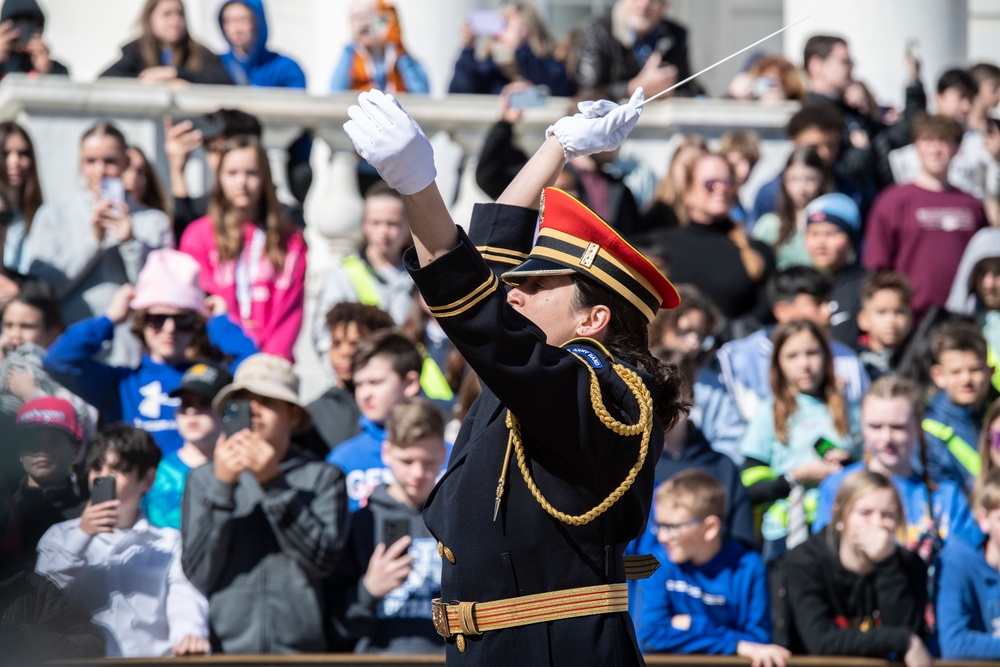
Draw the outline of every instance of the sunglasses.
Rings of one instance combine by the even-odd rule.
[[[182,332],[190,332],[194,330],[197,324],[197,320],[196,316],[190,313],[181,313],[177,314],[147,314],[145,320],[145,324],[154,329],[159,330],[163,328],[167,320],[173,320],[175,331]]]
[[[703,182],[705,189],[710,192],[718,192],[722,191],[726,192],[730,191],[734,188],[735,184],[733,179],[708,179]]]
[[[990,442],[993,449],[1000,451],[1000,431],[990,431],[989,436]]]

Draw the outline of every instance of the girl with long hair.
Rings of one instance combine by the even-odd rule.
[[[947,539],[956,534],[974,544],[982,539],[962,491],[953,482],[932,480],[928,472],[925,436],[922,427],[924,406],[923,395],[918,385],[911,380],[898,376],[884,376],[871,385],[862,402],[861,431],[864,441],[864,458],[827,477],[820,485],[820,497],[812,527],[816,533],[831,521],[835,496],[846,476],[865,469],[877,472],[891,479],[903,503],[902,546],[919,553],[928,563]],[[920,463],[920,473],[913,465],[915,453]]]
[[[703,154],[709,152],[707,142],[700,134],[691,134],[683,137],[674,152],[669,162],[666,175],[660,180],[649,208],[644,214],[643,229],[654,229],[675,227],[688,221],[682,200],[688,179],[688,174],[694,162]]]
[[[536,8],[528,2],[507,2],[499,10],[504,22],[503,31],[486,39],[477,54],[476,35],[468,22],[463,26],[462,35],[463,49],[457,62],[449,89],[449,93],[480,94],[499,94],[507,84],[517,82],[546,87],[554,96],[572,96],[575,92],[575,85],[567,73],[565,64],[554,57],[558,45]]]
[[[136,78],[147,84],[162,84],[180,81],[199,84],[231,85],[233,82],[219,57],[190,36],[183,0],[147,0],[139,17],[140,37],[122,47],[122,57],[100,76],[107,77]]]
[[[128,160],[128,168],[121,174],[126,196],[139,205],[149,209],[159,210],[170,216],[170,204],[163,186],[144,152],[138,146],[129,146],[127,150]]]
[[[166,454],[176,450],[182,445],[174,413],[179,401],[170,394],[179,387],[184,372],[200,360],[228,361],[235,368],[244,358],[257,352],[255,346],[228,317],[225,300],[217,297],[206,297],[198,283],[199,266],[191,257],[172,249],[163,249],[151,253],[134,287],[130,284],[123,285],[116,293],[104,315],[83,320],[73,325],[50,347],[45,359],[45,368],[66,381],[65,386],[98,409],[105,423],[123,421],[148,431]],[[142,344],[144,355],[136,368],[108,365],[94,358],[104,344],[115,336],[115,326],[125,323],[132,316],[130,331]]]
[[[210,196],[208,215],[191,223],[180,240],[180,250],[193,256],[201,267],[200,284],[206,292],[223,298],[231,315],[262,352],[292,360],[292,349],[300,331],[304,312],[306,259],[306,246],[302,233],[294,228],[283,212],[277,198],[265,149],[256,137],[244,135],[230,138],[224,147]]]
[[[811,514],[803,508],[813,506],[818,495],[817,486],[829,475],[839,470],[846,459],[858,454],[854,441],[856,430],[856,406],[847,405],[837,383],[830,346],[825,334],[811,320],[799,319],[779,324],[773,332],[773,353],[770,371],[771,397],[764,401],[749,423],[740,446],[740,452],[744,457],[742,476],[753,505],[769,504],[762,526],[766,560],[772,561],[806,537]]]
[[[751,236],[769,245],[774,251],[778,271],[797,265],[812,266],[812,262],[804,243],[804,235],[807,224],[806,207],[814,199],[833,190],[832,174],[813,146],[804,146],[794,150],[788,159],[782,175],[777,211],[763,215],[753,227]]]
[[[783,564],[786,588],[792,652],[798,653],[879,658],[900,661],[907,667],[930,667],[933,660],[922,638],[926,633],[924,615],[928,599],[926,566],[917,555],[899,546],[897,542],[904,523],[904,509],[892,481],[880,473],[865,470],[846,477],[836,496],[831,524],[789,553]]]
[[[36,156],[32,140],[24,128],[13,121],[0,122],[0,148],[3,158],[3,169],[0,169],[0,183],[6,186],[10,199],[10,210],[13,215],[7,230],[3,254],[3,264],[9,269],[23,274],[27,272],[27,265],[24,261],[25,256],[23,252],[25,242],[30,232],[35,215],[44,201],[37,166]]]

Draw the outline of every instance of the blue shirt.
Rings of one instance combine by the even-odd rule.
[[[150,523],[155,526],[172,528],[180,530],[181,526],[181,507],[186,479],[192,468],[185,463],[178,457],[177,452],[171,452],[163,457],[158,467],[153,485],[144,497],[142,507]]]
[[[228,0],[221,5],[218,17],[221,32],[222,24],[222,14],[226,7],[237,2],[248,7],[254,16],[255,26],[255,41],[247,54],[237,55],[230,46],[230,51],[221,56],[222,62],[236,85],[246,85],[258,87],[277,87],[289,89],[306,89],[306,77],[301,67],[289,57],[272,52],[266,48],[268,37],[268,26],[262,0]]]
[[[942,659],[1000,660],[1000,573],[986,562],[983,548],[971,545],[963,540],[951,540],[940,553],[935,570],[937,582],[935,588],[938,593],[936,601],[938,636]]]
[[[972,406],[961,406],[950,402],[945,391],[940,391],[931,399],[924,418],[934,420],[954,430],[954,439],[961,439],[974,453],[978,443],[983,414]],[[950,481],[968,493],[971,492],[975,477],[949,450],[948,443],[931,434],[925,430],[929,473],[934,481]]]
[[[660,568],[639,585],[638,609],[633,611],[638,639],[642,650],[690,654],[736,655],[738,641],[770,644],[772,627],[766,571],[760,556],[738,542],[727,542],[711,560],[700,566],[689,563],[675,564],[670,561],[663,546],[658,544],[654,554],[661,563]],[[690,615],[690,629],[683,631],[671,627],[671,618],[676,615]]]
[[[391,485],[394,479],[390,469],[383,463],[381,455],[382,446],[387,437],[384,424],[377,424],[363,415],[358,421],[362,432],[334,448],[326,459],[328,463],[335,465],[345,472],[349,509],[352,513],[366,504],[368,497],[375,488],[382,484]]]

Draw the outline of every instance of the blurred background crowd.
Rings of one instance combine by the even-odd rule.
[[[402,199],[354,154],[334,185],[360,206],[345,235],[354,247],[317,259],[308,198],[329,185],[330,173],[313,183],[321,132],[303,126],[283,139],[277,160],[264,123],[229,93],[239,87],[327,94],[380,88],[415,104],[431,93],[440,109],[476,94],[495,101],[496,115],[458,178],[474,180],[479,201],[497,198],[527,161],[525,119],[587,99],[625,100],[640,86],[651,97],[707,65],[699,33],[676,20],[667,0],[606,0],[577,15],[523,1],[468,8],[446,55],[412,34],[413,3],[361,0],[323,5],[347,43],[337,43],[328,83],[309,81],[294,49],[271,50],[267,13],[294,11],[249,0],[216,3],[210,25],[190,19],[182,0],[129,2],[134,34],[101,32],[101,42],[123,44],[98,72],[92,52],[78,66],[130,90],[212,88],[218,111],[156,119],[156,142],[127,135],[128,119],[96,118],[61,147],[24,118],[0,121],[0,548],[0,636],[11,651],[41,657],[350,651],[415,653],[444,651],[430,619],[443,565],[456,557],[430,535],[419,516],[480,385],[416,293],[401,256],[411,242]],[[649,115],[698,100],[730,100],[733,121],[718,137],[692,132],[669,136],[669,153],[629,140],[622,151],[570,160],[557,184],[622,232],[678,286],[682,303],[650,324],[649,349],[682,369],[693,406],[689,417],[667,434],[650,528],[629,550],[656,555],[663,565],[652,578],[630,589],[631,612],[643,651],[740,655],[780,666],[791,653],[882,657],[920,666],[944,658],[1000,659],[1000,364],[1000,66],[962,56],[928,70],[919,42],[905,42],[894,92],[876,90],[855,76],[857,44],[813,20],[792,58],[775,41],[747,54],[730,80],[696,78],[646,107]],[[19,86],[55,86],[78,68],[49,28],[79,9],[46,10],[36,0],[5,0],[0,11],[0,76]],[[780,146],[738,122],[761,109],[781,110]],[[44,166],[71,163],[78,171],[75,187],[52,187]],[[192,166],[204,169],[205,191],[189,186]],[[732,50],[761,36],[741,32]],[[328,195],[325,206],[354,210]]]

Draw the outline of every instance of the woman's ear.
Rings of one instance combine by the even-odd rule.
[[[610,310],[606,305],[600,304],[586,309],[577,325],[576,332],[578,336],[596,339],[600,339],[604,337],[610,325],[611,315]]]

